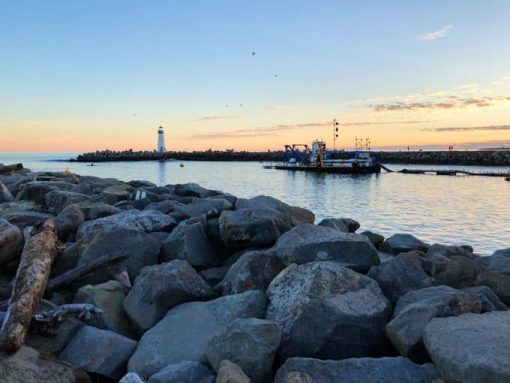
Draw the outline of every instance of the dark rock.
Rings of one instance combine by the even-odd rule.
[[[81,367],[89,372],[95,373],[113,379],[119,380],[124,375],[127,361],[135,349],[137,344],[135,341],[111,331],[103,330],[89,326],[83,326],[69,343],[60,355],[59,358],[72,364]]]
[[[112,197],[118,202],[119,201],[126,200],[129,198],[130,194],[134,189],[133,187],[127,184],[121,183],[114,185],[105,188],[100,192],[104,195]]]
[[[54,220],[58,236],[60,240],[64,242],[71,234],[75,233],[77,229],[85,220],[85,218],[82,210],[75,205],[71,205],[67,207],[67,208],[60,212]]]
[[[210,338],[207,345],[206,351],[207,357],[213,368],[218,372],[221,363],[225,358],[237,364],[246,374],[250,379],[252,383],[262,383],[271,381],[272,375],[272,368],[275,355],[281,339],[281,330],[275,322],[262,319],[249,318],[247,319],[237,319],[231,322],[227,327]]]
[[[381,264],[392,261],[395,257],[394,255],[390,254],[380,251],[378,251],[378,256]]]
[[[182,215],[187,218],[199,216],[203,215],[210,216],[218,216],[220,212],[224,210],[228,210],[232,209],[232,204],[228,201],[224,199],[212,198],[210,199],[204,199],[193,202],[189,204],[178,207],[175,210]]]
[[[395,234],[384,241],[381,246],[382,251],[396,255],[400,253],[409,252],[414,250],[418,250],[426,252],[429,246],[417,238],[409,234]]]
[[[103,310],[102,318],[106,326],[110,329],[122,335],[132,338],[134,338],[134,332],[130,322],[123,308],[123,301],[126,295],[123,285],[117,281],[112,280],[98,285],[85,285],[78,290],[74,298],[74,303],[87,303],[92,304]]]
[[[482,304],[482,312],[501,311],[509,310],[508,308],[488,286],[478,286],[476,287],[469,287],[462,289],[467,294],[480,300]]]
[[[378,282],[385,295],[394,305],[399,298],[408,292],[432,286],[433,280],[425,273],[421,267],[420,257],[416,254],[412,252],[398,255],[391,260],[380,265],[372,267],[366,275]]]
[[[14,201],[14,197],[7,187],[0,181],[0,203],[9,202],[10,202]]]
[[[81,202],[66,207],[61,213],[65,213],[69,209],[76,207],[80,209],[83,213],[86,221],[99,219],[119,213],[121,210],[113,206],[100,202]]]
[[[351,383],[432,383],[437,382],[438,374],[432,364],[418,365],[403,357],[383,358],[355,358],[336,361],[305,358],[290,358],[278,369],[274,383],[335,383],[340,382]]]
[[[154,202],[150,203],[146,206],[145,206],[144,210],[156,210],[166,214],[173,212],[174,212],[179,208],[185,206],[185,205],[179,202],[174,201],[170,200],[163,200],[165,201],[158,202]]]
[[[360,228],[360,224],[356,221],[349,218],[325,218],[317,225],[321,226],[328,227],[332,228],[341,232],[349,233],[353,233]]]
[[[214,290],[222,291],[222,295],[239,293],[250,290],[261,290],[265,291],[270,282],[284,269],[284,265],[280,259],[276,257],[273,253],[260,251],[248,251],[241,256],[238,261],[231,266],[223,279]]]
[[[87,373],[80,368],[71,365],[60,360],[49,357],[28,346],[23,346],[19,351],[11,355],[3,355],[0,358],[0,378],[3,383],[22,383],[41,382],[64,383],[92,383]]]
[[[170,364],[149,378],[148,383],[214,383],[216,378],[212,371],[199,362],[193,361],[185,361],[174,364]]]
[[[28,333],[24,343],[29,346],[43,353],[50,354],[55,356],[59,355],[69,342],[85,324],[81,321],[75,318],[68,318],[59,325],[55,334],[46,334],[35,330]],[[56,305],[52,304],[49,308],[56,308]]]
[[[472,383],[499,382],[510,382],[510,311],[502,311],[482,314],[466,314],[450,318],[435,318],[427,325],[424,335],[424,342],[429,353],[442,378],[446,381]]]
[[[57,214],[69,205],[90,200],[90,197],[84,194],[77,193],[64,190],[53,190],[45,194],[45,204],[48,208],[50,212]]]
[[[348,233],[344,233],[328,227],[324,227],[308,224],[303,224],[297,226],[280,237],[273,249],[286,266],[295,263],[302,264],[314,261],[335,261],[359,271],[366,272],[371,267],[379,264],[379,259],[377,251],[367,238],[364,236]]]
[[[222,267],[211,268],[203,270],[199,273],[202,278],[212,287],[216,286],[217,284],[221,282],[227,273],[229,269],[229,267],[225,266],[220,266]]]
[[[495,251],[489,259],[488,269],[492,271],[501,273],[510,276],[510,248],[507,249],[503,249]]]
[[[476,284],[479,286],[486,286],[490,287],[499,298],[505,305],[510,306],[510,276],[500,273],[492,271],[486,271],[479,274]]]
[[[195,183],[189,183],[185,184],[180,184],[174,185],[173,189],[173,193],[178,196],[185,197],[194,197],[203,198],[213,196],[219,194],[219,193],[206,189]]]
[[[439,271],[436,266],[434,277],[440,284],[444,284],[456,288],[461,288],[475,285],[479,274],[482,270],[482,267],[474,260],[468,257],[462,256],[451,256],[445,264],[443,270]]]
[[[128,370],[138,373],[142,377],[147,378],[167,365],[184,361],[205,361],[205,351],[208,339],[233,320],[239,318],[257,317],[261,319],[264,315],[266,303],[266,295],[260,291],[251,291],[240,294],[230,295],[206,302],[195,302],[185,303],[170,309],[165,317],[152,328],[145,333],[141,339],[135,352],[129,361]]]
[[[170,234],[166,240],[161,244],[161,261],[169,261],[175,259],[185,260],[194,267],[202,269],[220,266],[220,260],[215,251],[212,247],[206,235],[203,222],[188,223],[186,220],[177,226]]]
[[[250,380],[238,365],[228,360],[223,360],[220,365],[215,383],[250,383]]]
[[[451,246],[439,244],[433,244],[428,248],[427,253],[430,256],[440,256],[448,258],[454,256],[464,256],[471,257],[473,254],[473,248],[466,246]]]
[[[171,308],[185,302],[206,300],[212,297],[212,291],[210,287],[186,261],[174,260],[170,262],[152,266],[144,267],[124,301],[124,308],[138,333],[142,334],[157,323]]]
[[[0,219],[0,266],[8,263],[20,257],[21,253],[23,249],[24,241],[23,234],[20,229],[16,226],[3,219]]]
[[[46,220],[53,217],[53,215],[34,211],[18,210],[11,210],[0,214],[0,218],[2,218],[14,225],[18,226],[22,230],[29,226],[39,226],[43,224]]]
[[[365,231],[360,234],[366,236],[372,243],[377,249],[384,241],[384,236],[381,235],[370,231]]]
[[[73,185],[66,182],[60,181],[33,181],[24,184],[20,189],[16,197],[16,201],[27,200],[36,202],[37,204],[44,205],[45,203],[45,198],[46,194],[53,190],[67,190],[72,189]]]
[[[297,356],[307,356],[328,359],[368,356],[379,356],[385,353],[384,328],[391,314],[391,306],[374,280],[346,268],[335,262],[314,262],[301,265],[291,265],[279,274],[268,287],[267,294],[270,301],[265,318],[278,322],[282,330],[282,340],[279,353],[282,358]]]
[[[386,325],[386,333],[400,354],[418,362],[428,361],[428,357],[423,342],[423,332],[426,326],[433,317],[442,317],[453,316],[469,312],[481,313],[482,305],[479,299],[474,298],[462,291],[446,286],[438,286],[421,289],[409,292],[400,298],[397,303],[392,320]]]

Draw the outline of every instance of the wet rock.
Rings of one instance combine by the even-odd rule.
[[[106,326],[110,329],[124,336],[134,338],[134,332],[129,320],[123,308],[123,301],[126,295],[123,285],[117,281],[111,280],[97,285],[86,285],[80,288],[76,293],[74,299],[74,303],[87,303],[92,304],[103,310],[102,318]]]
[[[320,226],[329,227],[341,232],[349,233],[353,233],[360,228],[360,224],[356,221],[349,218],[326,218],[321,221],[318,225]]]
[[[429,353],[442,378],[447,381],[471,383],[500,382],[510,382],[510,311],[479,314],[465,314],[457,317],[433,319],[426,327],[424,335],[424,342]]]
[[[0,219],[0,266],[8,263],[13,260],[19,258],[23,249],[24,241],[23,234],[20,229],[16,226],[3,219]]]
[[[277,322],[282,330],[282,340],[279,353],[282,358],[297,356],[307,356],[328,359],[382,355],[385,351],[384,328],[391,314],[391,306],[375,281],[335,262],[314,262],[301,265],[290,265],[272,281],[267,290],[267,295],[270,302],[267,309],[266,318]]]
[[[488,265],[488,269],[491,271],[498,272],[510,276],[510,248],[506,249],[502,249],[495,252],[493,254],[489,259]]]
[[[418,250],[426,252],[429,246],[417,238],[409,234],[395,234],[384,241],[381,246],[382,251],[396,255],[400,253],[411,252],[409,251]]]
[[[95,373],[113,379],[119,380],[124,375],[127,361],[135,349],[137,344],[135,341],[111,331],[103,330],[89,326],[83,326],[69,343],[60,355],[59,358],[72,364],[81,367],[87,371]]]
[[[209,286],[213,287],[215,286],[223,280],[229,269],[229,267],[225,266],[220,266],[222,267],[211,268],[203,270],[199,273],[200,275]]]
[[[478,286],[476,287],[469,287],[462,289],[467,294],[480,300],[482,304],[482,312],[501,311],[509,310],[508,308],[488,286]]]
[[[315,261],[335,261],[361,272],[366,272],[370,267],[378,265],[380,261],[376,250],[369,240],[364,236],[348,233],[344,233],[328,227],[324,227],[308,224],[303,224],[297,226],[280,237],[273,248],[278,257],[287,265],[294,263],[302,264]]]
[[[53,359],[27,346],[23,346],[20,350],[12,355],[3,355],[0,358],[0,376],[3,383],[38,382],[71,383],[92,383],[87,373],[80,368],[76,367],[57,359]]]
[[[365,231],[360,234],[366,236],[375,247],[378,248],[384,241],[384,236],[381,235],[370,231]]]
[[[225,360],[221,362],[216,380],[216,383],[250,383],[250,380],[238,365],[228,360]]]
[[[204,227],[202,222],[189,223],[185,221],[181,223],[173,230],[165,241],[161,244],[161,260],[166,262],[175,259],[185,260],[195,268],[204,269],[219,266],[221,261],[207,238]]]
[[[14,198],[12,194],[6,186],[1,182],[0,183],[0,203],[9,202],[15,201],[14,200]]]
[[[505,305],[510,306],[510,276],[502,273],[491,271],[484,271],[479,274],[476,283],[479,286],[486,286],[490,287],[499,298]]]
[[[261,290],[265,291],[270,282],[284,269],[284,265],[280,259],[270,252],[256,251],[248,251],[241,256],[238,261],[231,266],[223,279],[214,290],[222,291],[222,295],[239,293],[250,290]]]
[[[81,238],[88,232],[108,229],[109,230],[117,228],[132,229],[147,232],[152,232],[171,231],[176,225],[176,221],[171,217],[155,210],[146,210],[142,211],[134,210],[127,210],[116,214],[83,223],[79,228],[77,232],[77,239]]]
[[[399,298],[408,292],[432,286],[433,280],[425,273],[421,267],[420,257],[416,254],[412,252],[398,255],[391,260],[380,265],[372,267],[366,275],[378,282],[383,292],[393,305]]]
[[[129,361],[128,370],[138,373],[142,377],[147,378],[167,365],[184,361],[205,361],[205,351],[208,339],[233,320],[239,318],[257,317],[262,318],[265,312],[266,300],[265,294],[260,291],[250,291],[241,294],[231,295],[206,302],[195,302],[185,303],[170,309],[165,317],[142,336],[135,352]]]
[[[186,261],[174,260],[169,262],[158,265],[144,267],[124,301],[124,307],[136,330],[140,335],[152,327],[173,307],[185,302],[206,300],[212,297],[212,291],[210,287]]]
[[[58,236],[60,240],[64,242],[71,234],[75,233],[77,229],[85,220],[83,212],[75,205],[70,205],[56,216],[54,220]]]
[[[275,378],[275,383],[334,383],[338,382],[367,383],[432,383],[437,382],[438,374],[432,364],[418,365],[403,357],[382,358],[354,358],[337,361],[306,358],[290,358],[279,369]]]
[[[447,286],[438,286],[421,289],[409,292],[400,298],[397,303],[392,320],[386,325],[386,333],[400,354],[418,362],[428,361],[428,356],[423,343],[423,333],[426,326],[432,318],[453,316],[469,312],[481,313],[482,305],[479,299],[473,297],[460,290],[455,289]]]
[[[48,192],[55,190],[67,190],[72,189],[73,185],[66,182],[60,181],[33,181],[24,184],[20,189],[16,197],[16,201],[27,200],[36,202],[37,204],[44,205],[45,203],[45,197]]]
[[[69,205],[81,202],[87,201],[91,198],[84,194],[77,193],[64,190],[53,190],[45,194],[45,204],[48,208],[50,212],[57,214]]]
[[[216,378],[212,371],[199,362],[193,361],[186,361],[169,365],[153,375],[149,378],[148,383],[214,383]]]
[[[281,339],[281,332],[279,327],[275,322],[262,319],[252,318],[246,319],[237,319],[233,321],[224,329],[210,338],[207,345],[206,352],[208,359],[215,371],[219,372],[220,364],[223,360],[227,359],[235,363],[240,367],[250,379],[252,383],[262,383],[271,381],[272,375],[272,368],[275,355]]]

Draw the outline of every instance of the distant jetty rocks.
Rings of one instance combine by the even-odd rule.
[[[104,150],[82,154],[70,161],[94,163],[99,162],[124,161],[182,160],[201,161],[251,161],[274,162],[284,161],[284,151],[270,151],[260,152],[227,150],[223,151],[213,150],[185,152],[181,151],[169,151],[165,152],[149,151],[135,151],[131,150],[121,151]],[[489,150],[467,151],[454,150],[450,151],[373,151],[379,154],[382,163],[415,164],[497,166],[510,166],[510,150],[500,149],[493,149]]]
[[[360,230],[360,222],[344,217],[328,218],[318,222],[313,212],[264,195],[245,199],[195,184],[156,185],[143,179],[128,182],[66,173],[34,173],[17,165],[0,177],[0,382],[105,382],[136,383],[180,382],[225,383],[320,383],[357,382],[361,383],[510,382],[510,249],[500,249],[490,256],[480,256],[468,245],[429,244],[407,233],[396,233],[387,238],[375,232]]]

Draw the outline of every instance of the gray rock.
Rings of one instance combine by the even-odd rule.
[[[212,287],[216,286],[217,284],[221,282],[227,273],[229,269],[229,267],[225,266],[220,266],[222,267],[211,268],[200,271],[200,276]]]
[[[435,317],[442,317],[453,316],[469,312],[481,313],[482,307],[480,300],[469,295],[462,291],[446,286],[439,286],[421,289],[409,292],[400,298],[397,303],[392,320],[386,325],[386,333],[400,354],[418,362],[428,361],[429,359],[423,344],[423,332],[427,324]]]
[[[207,357],[213,368],[218,372],[220,364],[225,358],[237,364],[246,374],[250,379],[252,383],[262,383],[270,381],[272,377],[272,368],[276,351],[280,343],[281,337],[281,332],[279,327],[275,322],[262,319],[252,318],[246,319],[237,319],[231,322],[227,327],[210,338],[207,345],[206,351]]]
[[[117,281],[111,280],[97,285],[86,285],[80,288],[76,293],[74,299],[74,303],[88,303],[96,306],[103,310],[102,316],[105,324],[108,328],[123,335],[134,339],[134,332],[130,322],[123,308],[123,301],[126,295],[123,285]]]
[[[510,248],[498,250],[489,258],[489,262],[488,269],[492,271],[501,273],[510,276]]]
[[[228,360],[223,360],[220,365],[215,383],[250,383],[250,380],[238,365]]]
[[[5,317],[6,313],[5,311],[0,311],[0,327],[3,323],[3,321]]]
[[[360,234],[366,236],[372,243],[377,249],[384,241],[384,236],[370,231],[365,231]]]
[[[378,256],[381,264],[384,263],[392,261],[395,257],[394,255],[390,254],[380,251],[378,251]]]
[[[146,206],[145,206],[144,210],[156,210],[166,214],[173,212],[174,212],[179,208],[185,206],[185,204],[176,201],[170,200],[163,200],[165,201],[158,202],[154,202],[150,203]]]
[[[142,334],[157,323],[171,308],[185,302],[206,300],[212,297],[212,291],[210,287],[186,261],[174,260],[169,262],[158,265],[144,267],[124,301],[124,308],[138,334]]]
[[[433,280],[425,273],[421,267],[420,257],[416,254],[412,252],[398,255],[391,260],[380,265],[372,267],[366,275],[378,282],[382,290],[391,303],[395,304],[399,298],[408,292],[432,286]]]
[[[429,353],[442,378],[447,381],[471,383],[500,382],[510,382],[510,311],[480,314],[466,314],[450,318],[435,318],[427,325],[424,335],[424,342]]]
[[[101,218],[107,217],[117,213],[121,212],[121,210],[113,206],[100,202],[90,202],[86,201],[70,205],[65,208],[61,213],[66,213],[66,210],[71,209],[77,207],[83,212],[85,221],[94,220]]]
[[[90,200],[90,197],[84,194],[77,193],[65,190],[53,190],[45,194],[45,204],[48,208],[50,212],[57,214],[69,205]]]
[[[306,358],[290,358],[280,367],[275,377],[275,383],[335,383],[339,382],[346,383],[428,383],[437,382],[438,374],[432,364],[418,365],[403,357],[383,358],[354,358],[337,361]]]
[[[349,233],[353,233],[360,228],[360,224],[356,221],[349,218],[326,218],[321,221],[318,225],[320,226],[329,227],[342,232]]]
[[[118,184],[106,187],[100,192],[104,195],[114,197],[116,201],[118,201],[125,200],[129,198],[130,194],[134,189],[133,187],[127,184],[122,183],[118,183]]]
[[[37,204],[44,205],[45,203],[45,198],[46,194],[53,190],[67,190],[72,189],[73,185],[66,182],[60,181],[33,181],[24,184],[20,189],[16,197],[16,201],[27,200],[36,202]]]
[[[83,326],[69,343],[60,355],[59,358],[70,363],[81,367],[87,371],[99,374],[109,378],[118,380],[124,375],[127,361],[135,349],[137,344],[135,341],[111,331],[103,330],[89,326]]]
[[[400,253],[409,252],[414,250],[418,250],[426,252],[429,246],[417,238],[409,234],[395,234],[384,241],[381,246],[382,251],[396,255]]]
[[[454,246],[438,244],[432,244],[427,250],[427,254],[430,256],[442,256],[448,258],[454,256],[464,256],[471,257],[473,254],[473,249],[468,246]]]
[[[136,374],[134,373],[128,373],[118,382],[121,383],[146,383],[145,381]]]
[[[77,229],[85,220],[85,218],[82,210],[75,205],[71,205],[62,211],[57,215],[54,220],[58,236],[61,241],[65,241],[71,234],[75,233]]]
[[[222,281],[215,287],[215,290],[222,291],[222,295],[239,293],[250,290],[261,290],[265,291],[270,282],[284,269],[284,265],[281,260],[272,253],[260,251],[248,251],[241,256],[229,269]]]
[[[510,306],[510,275],[508,275],[492,271],[484,271],[479,274],[476,283],[479,286],[486,286],[490,287],[499,298],[505,305]]]
[[[0,203],[9,202],[10,202],[14,201],[14,197],[7,187],[1,182],[0,183]]]
[[[219,225],[220,235],[224,243],[228,246],[240,249],[252,247],[263,247],[273,245],[280,235],[292,228],[291,218],[276,210],[259,208],[257,209],[239,209],[235,211],[223,211],[219,218]]]
[[[195,217],[203,215],[210,216],[218,216],[220,212],[224,210],[228,210],[232,208],[232,204],[228,201],[224,199],[202,199],[189,204],[178,207],[174,210],[183,215],[183,216],[187,218]]]
[[[179,224],[170,234],[166,240],[161,244],[161,261],[169,261],[175,259],[185,260],[194,267],[201,269],[209,268],[219,266],[221,261],[210,243],[206,235],[203,222],[190,223],[185,221]]]
[[[461,288],[475,285],[482,268],[474,259],[464,256],[451,256],[445,264],[443,268],[440,271],[436,266],[435,270],[434,277],[440,284],[444,284],[456,288]]]
[[[220,194],[214,191],[206,189],[195,183],[188,183],[186,184],[179,184],[173,185],[173,193],[178,196],[183,197],[194,197],[203,198],[212,196]]]
[[[384,328],[391,314],[391,306],[375,281],[335,262],[314,262],[301,265],[290,265],[272,281],[267,290],[267,295],[270,301],[265,318],[278,322],[282,330],[282,340],[279,353],[282,358],[297,356],[307,356],[328,359],[368,356],[378,356],[385,353]]]
[[[278,257],[287,265],[294,263],[302,264],[315,261],[335,261],[358,271],[364,272],[368,271],[370,267],[378,265],[380,263],[377,251],[371,243],[365,236],[349,233],[344,233],[328,227],[324,227],[308,224],[303,224],[297,226],[280,237],[273,248]]]
[[[0,266],[6,264],[15,259],[19,258],[23,249],[24,241],[23,234],[20,229],[16,226],[3,219],[0,219]]]
[[[508,308],[488,286],[479,286],[475,287],[469,287],[461,289],[469,295],[476,298],[480,299],[482,306],[482,312],[501,311],[509,310]]]
[[[127,210],[116,214],[83,223],[79,228],[77,232],[77,239],[79,239],[89,232],[108,229],[120,228],[137,230],[147,232],[152,232],[171,231],[176,225],[175,219],[158,211],[152,210],[146,210],[142,211],[134,210]]]
[[[29,226],[39,226],[43,224],[47,219],[55,217],[51,214],[48,214],[34,211],[20,210],[10,210],[0,214],[0,218],[2,218],[14,225],[18,226],[22,230]]]
[[[212,371],[199,362],[193,361],[185,361],[174,364],[170,364],[149,378],[148,383],[214,383],[216,378]]]
[[[230,295],[206,302],[195,302],[185,303],[170,309],[165,317],[143,335],[134,354],[129,361],[128,370],[137,373],[142,377],[147,378],[167,365],[184,361],[205,361],[205,350],[209,338],[237,318],[257,317],[262,318],[265,312],[266,300],[265,294],[260,291],[251,291],[240,294]]]
[[[2,383],[18,383],[41,382],[64,383],[92,383],[87,373],[80,368],[76,367],[57,359],[52,358],[47,355],[41,354],[33,348],[23,345],[19,351],[11,355],[3,355],[0,359],[0,376]]]

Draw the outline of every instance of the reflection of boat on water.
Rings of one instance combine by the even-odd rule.
[[[284,170],[309,171],[352,174],[369,173],[380,173],[381,169],[380,156],[367,150],[343,151],[328,151],[324,142],[320,140],[315,140],[312,144],[311,148],[305,144],[301,144],[285,145],[285,162],[271,167],[275,169]]]
[[[87,164],[87,166],[91,166],[91,167],[96,165],[93,163],[89,163],[91,164]]]
[[[510,176],[508,177],[505,178],[506,181],[510,181]]]
[[[183,166],[184,168],[184,164],[181,163],[179,166],[182,168]]]

